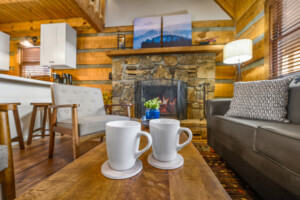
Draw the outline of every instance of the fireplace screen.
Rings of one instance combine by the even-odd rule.
[[[186,119],[187,101],[187,83],[181,81],[173,80],[149,80],[143,81],[136,82],[135,87],[135,116],[139,118],[145,115],[145,111],[144,102],[157,97],[161,100],[160,113],[162,117],[174,117],[178,119]]]

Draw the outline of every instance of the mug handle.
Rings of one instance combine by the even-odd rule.
[[[180,127],[178,131],[178,133],[179,137],[182,132],[187,132],[189,135],[188,140],[181,144],[179,144],[179,140],[177,146],[177,151],[181,150],[181,149],[189,143],[191,142],[193,135],[190,129],[186,128]]]
[[[140,131],[137,133],[137,137],[146,136],[146,137],[148,141],[148,143],[146,147],[140,151],[138,151],[135,153],[135,157],[136,159],[140,156],[151,147],[152,143],[152,138],[150,134],[146,132],[142,131]]]

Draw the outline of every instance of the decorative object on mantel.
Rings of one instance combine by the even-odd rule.
[[[134,21],[134,30],[133,49],[147,48],[160,47],[161,47],[161,17],[148,17],[146,18],[135,18]]]
[[[148,120],[151,119],[158,119],[160,116],[160,110],[159,110],[161,102],[158,97],[156,98],[155,98],[144,103],[144,106],[147,108],[145,112],[146,117]]]
[[[125,44],[126,46],[125,41],[126,41],[125,38],[125,34],[119,34],[118,33],[117,38],[118,49],[125,49]]]
[[[212,43],[216,42],[217,37],[213,38],[208,38],[206,37],[207,33],[208,32],[203,31],[205,32],[201,32],[197,35],[199,38],[195,40],[201,45],[210,45],[208,44]]]
[[[251,39],[240,39],[242,40],[237,40],[229,43],[225,45],[223,52],[223,62],[226,64],[235,64],[236,66],[236,76],[235,74],[236,81],[242,81],[241,66],[241,64],[252,59],[253,49],[252,50],[253,46],[252,41]]]
[[[210,38],[206,39],[199,41],[199,45],[209,45],[211,43],[216,42],[216,38]]]
[[[191,15],[187,14],[182,15],[164,16],[163,17],[163,47],[167,47],[186,46],[191,46],[192,44],[192,32]]]

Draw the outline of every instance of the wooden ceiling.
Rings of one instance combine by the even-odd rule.
[[[58,19],[69,18],[80,17],[84,16],[83,12],[77,4],[72,0],[0,0],[0,23],[24,22],[25,21],[34,21],[52,19]]]
[[[34,21],[53,20],[66,20],[70,19],[83,18],[98,32],[105,31],[104,25],[105,19],[105,0],[0,0],[0,25],[7,24],[12,24],[20,22],[24,22],[33,23]],[[234,4],[235,0],[214,0],[223,10],[229,14],[232,19],[234,19],[233,13],[234,9]],[[252,0],[246,0],[249,1],[254,1]]]
[[[85,18],[88,22],[95,30],[99,32],[103,31],[104,26],[105,4],[105,0],[0,0],[0,24],[16,23],[21,22],[29,22],[46,20],[65,19],[76,18],[81,17]]]

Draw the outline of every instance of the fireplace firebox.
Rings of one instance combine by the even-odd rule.
[[[187,119],[187,89],[188,87],[186,82],[175,80],[145,80],[143,81],[139,81],[135,83],[135,116],[140,118],[145,115],[145,111],[144,102],[157,97],[161,100],[160,113],[162,117],[173,117],[179,119]]]

